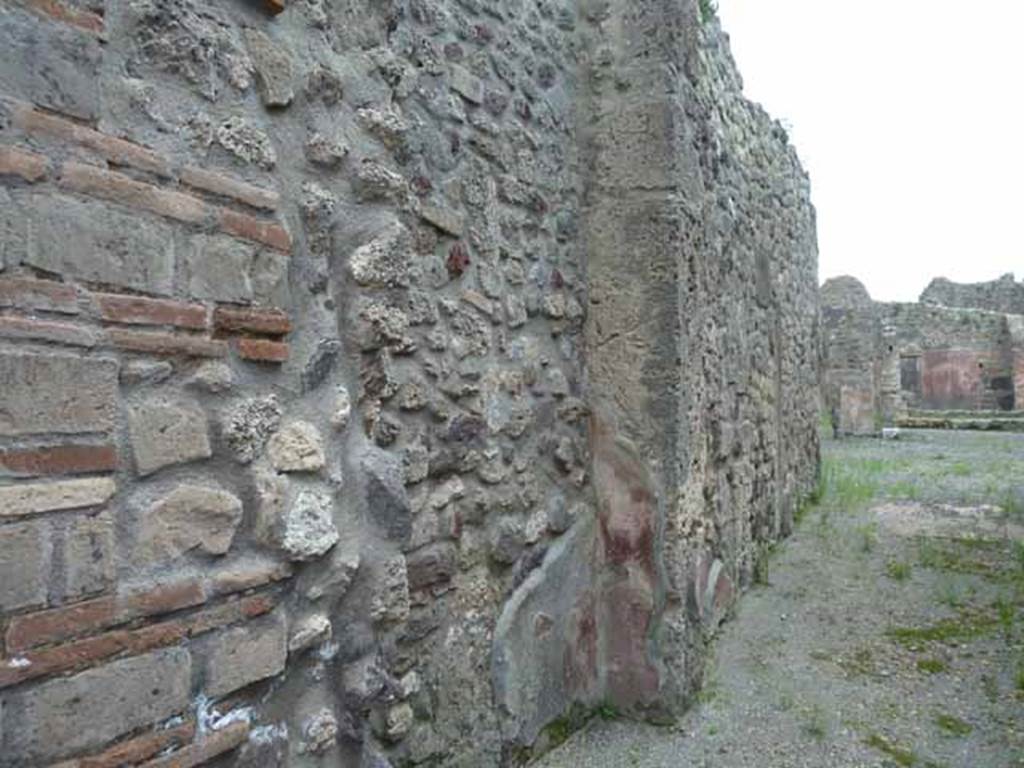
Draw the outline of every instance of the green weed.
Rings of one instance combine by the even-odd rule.
[[[931,658],[927,659],[919,659],[916,664],[918,670],[932,675],[943,673],[948,671],[948,665],[945,661],[938,659]]]
[[[882,752],[892,759],[896,764],[905,768],[911,767],[917,764],[918,759],[915,753],[911,750],[898,745],[883,736],[876,734],[870,734],[865,741],[867,745]]]
[[[943,713],[938,715],[935,720],[938,727],[950,734],[957,737],[964,737],[969,735],[973,730],[973,726],[965,721],[948,714]]]
[[[901,582],[908,580],[912,573],[912,566],[908,563],[900,561],[890,561],[886,568],[888,576],[893,580]]]

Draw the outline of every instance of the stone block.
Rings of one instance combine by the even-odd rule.
[[[91,507],[103,504],[111,498],[116,491],[116,483],[110,478],[90,478],[46,483],[20,483],[0,487],[0,518],[25,516],[47,512]]]
[[[53,22],[22,10],[8,7],[0,19],[0,91],[21,97],[53,110],[86,120],[98,118],[100,95],[99,71],[102,54],[100,43],[96,36],[73,27]]]
[[[40,269],[70,277],[139,290],[161,295],[171,294],[173,288],[174,262],[174,230],[164,222],[134,213],[125,212],[98,201],[86,201],[59,195],[33,195],[21,210],[30,223],[30,236],[25,262]]]
[[[124,659],[65,678],[61,678],[2,696],[4,726],[0,753],[15,765],[37,765],[101,746],[121,735],[185,712],[190,706],[191,660],[188,650],[178,647]]]
[[[203,692],[210,697],[218,697],[259,681],[276,675],[283,671],[287,655],[287,633],[282,613],[276,613],[261,620],[250,622],[242,626],[224,631],[210,637],[205,644],[205,661],[203,673]]]
[[[143,518],[136,553],[139,562],[149,563],[175,559],[189,552],[197,550],[210,555],[223,555],[229,550],[242,517],[242,502],[234,495],[219,488],[195,485],[181,485],[155,504]]]
[[[46,603],[50,560],[49,529],[39,522],[28,522],[0,528],[0,612],[6,612],[27,606]]]
[[[339,540],[340,536],[333,519],[334,501],[330,492],[322,490],[304,489],[299,491],[291,502],[280,526],[280,546],[292,560],[305,561],[317,558],[327,553]]]
[[[115,572],[113,555],[114,537],[114,522],[107,514],[91,518],[76,519],[67,533],[64,549],[64,559],[66,578],[64,593],[65,600],[105,591],[114,580]]]
[[[272,40],[260,31],[250,29],[245,31],[244,35],[248,50],[255,66],[257,81],[262,101],[266,107],[285,107],[294,99],[292,61],[283,44]]]
[[[192,238],[186,247],[184,264],[185,282],[189,295],[194,298],[246,304],[252,302],[255,296],[253,276],[256,249],[253,245],[220,235],[197,235]]]
[[[0,390],[5,394],[0,409],[0,435],[13,436],[52,432],[66,434],[109,431],[113,428],[118,396],[118,365],[115,360],[97,358],[85,359],[62,356],[0,354]]]
[[[325,460],[322,439],[316,427],[307,422],[298,421],[287,424],[272,436],[268,444],[268,454],[275,469],[280,472],[312,472],[324,468]]]
[[[202,410],[194,405],[147,402],[130,411],[129,425],[137,469],[140,475],[148,475],[162,468],[195,460],[209,458],[211,454],[206,417]]]

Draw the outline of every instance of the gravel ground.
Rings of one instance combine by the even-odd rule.
[[[622,767],[779,768],[851,766],[899,766],[985,768],[1024,768],[1024,435],[906,431],[898,441],[858,440],[826,441],[823,498],[773,556],[768,582],[743,596],[735,617],[723,627],[699,703],[673,728],[660,727],[600,718],[536,764],[545,768]]]

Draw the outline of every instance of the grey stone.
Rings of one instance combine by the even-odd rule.
[[[593,560],[590,555],[592,526],[577,525],[571,532],[553,544],[539,567],[533,570],[504,606],[495,629],[492,677],[496,700],[503,715],[502,730],[507,741],[525,745],[533,744],[544,727],[576,702],[586,705],[596,694],[596,660],[587,660],[589,638],[587,626],[596,619],[587,597],[594,579]]]
[[[363,457],[361,464],[365,486],[365,504],[370,518],[388,539],[402,544],[407,543],[411,534],[412,518],[411,506],[405,489],[402,467],[394,458],[383,452],[374,451]]]
[[[161,295],[169,295],[173,290],[175,245],[174,228],[157,218],[124,211],[103,203],[76,199],[59,195],[32,195],[22,212],[30,224],[31,235],[25,263],[43,270],[85,280],[124,287]]]
[[[446,206],[425,203],[420,206],[420,216],[438,229],[456,238],[460,237],[464,234],[465,222],[461,215]]]
[[[223,235],[197,235],[191,238],[185,249],[184,274],[188,292],[191,297],[199,299],[212,299],[225,302],[250,303],[255,297],[252,275],[256,250],[254,246]]]
[[[166,380],[174,374],[174,366],[166,361],[128,360],[122,366],[118,377],[122,385],[156,384]]]
[[[454,545],[448,542],[444,542],[423,547],[406,555],[409,589],[415,591],[450,581],[456,570],[456,555]]]
[[[152,70],[168,72],[194,86],[202,96],[214,102],[227,84],[243,92],[251,86],[252,63],[241,46],[236,33],[227,17],[217,9],[199,5],[191,0],[180,0],[170,3],[159,0],[137,0],[126,9],[134,50],[130,60],[133,70]]]
[[[450,68],[450,78],[451,88],[473,104],[482,104],[484,97],[484,89],[483,82],[477,77],[473,75],[463,67],[453,64]]]
[[[267,448],[268,456],[275,469],[281,472],[313,472],[321,469],[326,465],[322,441],[319,431],[309,422],[295,421],[286,424],[270,438]]]
[[[320,341],[304,367],[302,374],[302,386],[303,392],[312,392],[319,388],[331,374],[336,364],[337,359],[341,352],[341,342],[336,339],[325,339]]]
[[[17,8],[9,8],[4,15],[4,23],[0,27],[0,90],[6,94],[15,95],[53,110],[91,121],[99,117],[100,93],[100,66],[102,51],[99,40],[68,25],[53,22]]]
[[[119,736],[185,712],[190,708],[191,660],[188,650],[178,647],[115,661],[67,678],[58,678],[39,685],[0,695],[4,715],[2,754],[15,765],[37,765],[101,747]]]
[[[118,399],[118,364],[115,360],[100,358],[85,359],[62,356],[0,353],[0,391],[4,392],[0,405],[0,435],[11,436],[39,433],[70,434],[92,432],[108,432],[113,428]]]
[[[248,399],[240,403],[227,413],[222,428],[224,438],[235,454],[237,460],[243,463],[249,463],[261,454],[268,438],[279,427],[281,416],[281,409],[276,396],[270,395],[265,397]]]
[[[302,727],[302,741],[299,748],[299,752],[319,755],[325,753],[336,744],[339,732],[337,717],[328,709],[323,709],[306,718]]]
[[[0,527],[0,611],[7,612],[33,605],[42,605],[46,603],[49,582],[52,547],[49,528],[43,523],[34,521]]]
[[[295,653],[303,651],[320,644],[330,639],[332,631],[331,623],[324,614],[315,614],[303,620],[293,627],[288,643],[288,653]]]
[[[148,401],[130,410],[129,427],[137,471],[144,476],[166,467],[210,457],[212,453],[209,440],[206,414],[198,407],[191,404],[166,404],[159,401]]]
[[[64,591],[65,598],[76,598],[105,591],[113,582],[115,577],[114,544],[114,521],[108,514],[74,520],[66,535],[63,559],[66,576]]]
[[[408,616],[410,609],[409,586],[406,560],[404,556],[396,555],[385,561],[376,582],[373,596],[371,600],[370,611],[371,618],[376,622],[387,623],[403,622]]]
[[[318,166],[329,169],[335,169],[339,167],[349,153],[349,148],[341,136],[328,136],[319,131],[313,131],[305,143],[305,155],[310,162]]]
[[[502,518],[495,526],[490,538],[490,556],[496,562],[503,565],[510,565],[518,559],[524,549],[525,541],[525,534],[522,524],[511,518]]]
[[[223,362],[217,361],[206,361],[200,365],[188,383],[213,394],[220,394],[230,391],[234,385],[234,374],[231,368]]]
[[[396,223],[365,244],[353,251],[348,260],[350,270],[355,281],[363,286],[400,287],[408,284],[408,272],[410,264],[411,244],[408,231],[403,225]]]
[[[304,561],[320,557],[330,550],[339,540],[340,536],[334,522],[334,499],[331,493],[325,490],[301,489],[289,505],[281,525],[280,538],[280,546],[291,560]]]
[[[193,485],[181,485],[157,502],[142,519],[138,545],[133,555],[139,563],[169,561],[196,550],[212,555],[223,555],[229,550],[242,517],[242,502],[234,495],[217,487]]]
[[[293,82],[293,69],[291,57],[282,42],[273,41],[263,33],[249,28],[245,33],[245,40],[256,71],[257,83],[263,103],[269,107],[283,107],[289,105],[294,97]]]
[[[235,116],[226,120],[217,127],[214,135],[218,144],[243,163],[257,166],[265,170],[272,170],[277,162],[277,154],[268,134],[243,118]]]
[[[331,411],[330,420],[331,426],[338,430],[344,429],[348,424],[351,415],[352,405],[350,396],[347,389],[344,385],[338,385]]]
[[[207,696],[216,697],[232,692],[258,681],[278,675],[284,670],[287,657],[287,631],[283,612],[277,611],[267,617],[251,621],[242,626],[216,633],[204,641],[205,658],[203,668],[202,689]]]

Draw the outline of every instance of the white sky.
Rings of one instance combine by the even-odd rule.
[[[1024,278],[1024,193],[1024,2],[1017,0],[898,0],[874,4],[849,0],[719,0],[720,14],[750,98],[761,103],[786,126],[811,177],[813,198],[818,211],[821,279],[849,273],[862,279],[875,299],[914,301],[933,276],[968,282],[993,279],[1008,271]]]

